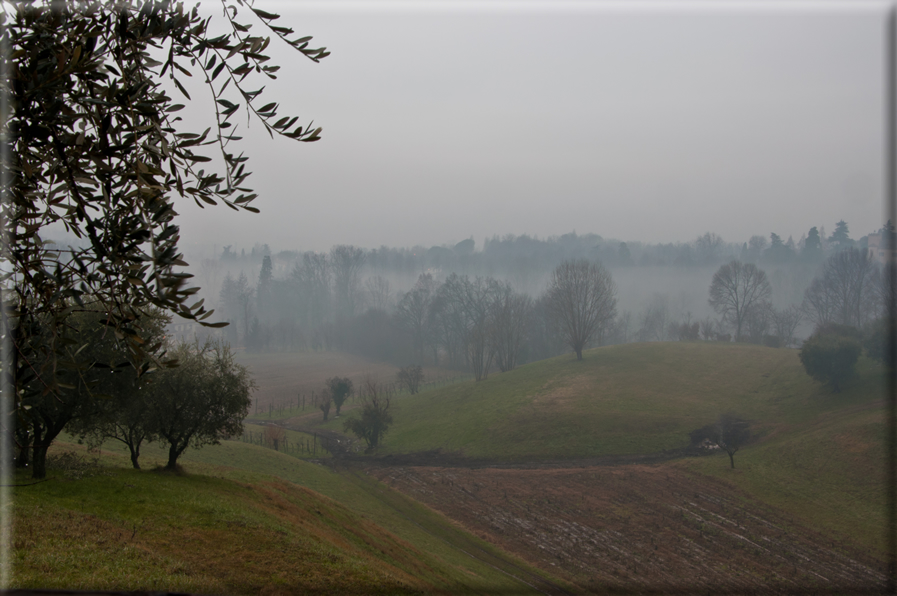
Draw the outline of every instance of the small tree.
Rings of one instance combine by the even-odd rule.
[[[731,467],[734,470],[734,455],[750,438],[750,434],[748,422],[735,416],[734,414],[727,413],[720,416],[714,428],[715,436],[711,438],[715,443],[729,455]]]
[[[333,402],[329,389],[322,392],[318,406],[323,414],[323,420],[326,422],[328,419],[330,410],[332,406]]]
[[[578,360],[582,360],[582,351],[594,340],[598,340],[616,316],[616,292],[614,283],[610,274],[600,263],[583,260],[562,262],[552,273],[547,292],[554,317],[561,328],[566,341],[576,354]]]
[[[412,396],[417,393],[424,378],[424,374],[420,365],[411,365],[400,369],[396,376],[396,381],[399,386],[407,389]]]
[[[90,447],[97,447],[108,439],[116,440],[128,447],[133,469],[140,469],[139,459],[142,442],[151,442],[157,438],[155,432],[148,424],[146,413],[148,405],[147,399],[149,391],[146,381],[141,382],[135,381],[131,383],[130,392],[116,394],[101,406],[99,413],[94,417],[76,421],[69,427],[68,431],[79,435],[79,440],[85,440]],[[122,371],[119,375],[125,375],[128,371]]]
[[[169,443],[169,455],[165,470],[175,470],[178,458],[189,445],[198,448],[208,444],[218,444],[222,439],[242,433],[242,421],[248,413],[251,405],[251,394],[256,386],[247,368],[235,362],[233,353],[228,344],[208,342],[202,345],[197,342],[180,344],[171,353],[177,360],[177,367],[159,370],[149,389],[147,415],[150,428]]]
[[[790,346],[794,341],[794,335],[797,328],[803,318],[803,311],[799,305],[793,305],[781,310],[772,309],[772,322],[775,330],[775,334],[783,347]]]
[[[282,445],[285,437],[285,430],[281,427],[268,424],[265,428],[263,434],[263,439],[266,445],[273,447],[274,451],[279,451],[279,446]]]
[[[48,448],[62,431],[80,422],[87,424],[94,420],[104,401],[127,385],[123,380],[125,376],[136,378],[136,371],[130,370],[123,372],[118,363],[127,362],[126,349],[110,327],[104,327],[105,313],[98,310],[87,310],[70,315],[57,340],[63,346],[55,352],[49,351],[41,358],[32,362],[38,373],[32,373],[20,399],[23,410],[16,412],[17,424],[16,438],[20,443],[20,463],[24,465],[29,461],[27,450],[31,450],[32,475],[36,480],[46,477],[46,458]],[[53,369],[55,360],[60,354],[69,357],[68,365],[52,374],[67,390],[56,392],[43,383],[42,372]],[[48,336],[56,331],[37,325],[37,329],[30,332],[38,336],[45,332]],[[79,361],[77,367],[70,365]]]
[[[136,371],[121,361],[117,367],[102,370],[101,382],[98,388],[105,395],[103,399],[94,400],[94,409],[90,415],[73,419],[66,430],[92,447],[97,447],[109,439],[117,441],[128,447],[132,464],[135,469],[140,469],[139,459],[142,442],[151,442],[157,438],[155,431],[148,423],[147,410],[151,383],[156,374],[150,373],[138,377]],[[144,330],[155,346],[151,351],[155,359],[164,363],[163,345],[166,325],[171,322],[171,317],[159,310],[152,310],[143,317]],[[111,361],[115,353],[109,353],[106,358]],[[123,360],[122,352],[118,350],[118,360]]]
[[[814,379],[825,384],[830,384],[835,393],[840,392],[841,388],[854,374],[854,368],[861,351],[859,339],[834,332],[827,332],[823,329],[818,331],[805,341],[799,353],[800,359],[807,373]]]
[[[709,304],[730,324],[735,328],[735,340],[739,342],[742,338],[742,332],[746,319],[753,308],[770,298],[771,288],[765,273],[753,264],[734,260],[721,266],[714,275],[709,290]]]
[[[333,377],[326,380],[326,384],[330,394],[332,401],[336,408],[335,417],[339,417],[342,406],[353,390],[353,383],[348,377]]]
[[[389,398],[381,394],[381,388],[373,381],[369,379],[365,381],[362,413],[361,418],[351,418],[345,421],[344,430],[349,431],[365,441],[368,446],[366,452],[370,452],[376,449],[379,445],[383,436],[387,431],[393,420],[388,411],[390,407],[390,402]]]

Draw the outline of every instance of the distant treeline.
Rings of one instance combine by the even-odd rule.
[[[739,339],[757,341],[776,335],[776,325],[792,330],[779,340],[784,346],[793,342],[796,316],[806,325],[815,321],[807,315],[805,293],[830,256],[854,248],[876,263],[893,258],[894,230],[890,222],[876,233],[852,240],[846,222],[840,221],[828,237],[822,228],[813,227],[797,241],[776,235],[754,236],[742,243],[727,242],[712,232],[685,243],[655,244],[609,240],[594,234],[570,234],[544,239],[523,235],[490,238],[479,251],[471,238],[453,246],[369,249],[340,244],[326,253],[286,251],[272,254],[266,245],[256,245],[247,253],[226,247],[215,260],[205,262],[200,281],[209,290],[218,286],[216,316],[231,323],[223,332],[230,343],[255,351],[306,350],[342,350],[401,365],[410,363],[435,364],[473,372],[469,348],[458,339],[470,321],[501,309],[496,304],[526,301],[517,360],[518,364],[557,355],[567,350],[548,309],[544,294],[549,274],[561,262],[583,259],[600,263],[617,278],[628,280],[621,292],[639,292],[639,296],[623,295],[612,322],[601,331],[594,343],[695,339],[718,340],[734,336],[726,321],[709,308],[707,291],[715,268],[734,260],[755,264],[768,272],[773,298],[750,321],[750,332]],[[490,307],[457,297],[465,293],[478,294]],[[682,281],[678,289],[670,281],[650,286],[665,271],[667,280]],[[408,313],[415,308],[426,312],[413,317]]]
[[[786,239],[773,232],[768,235],[755,235],[743,242],[728,242],[715,233],[708,232],[688,242],[656,243],[617,240],[590,233],[579,235],[572,233],[542,239],[528,235],[495,236],[485,240],[481,249],[477,250],[475,241],[471,238],[453,245],[404,248],[383,246],[373,249],[362,249],[366,270],[382,275],[402,275],[415,277],[423,271],[506,277],[518,270],[548,272],[563,261],[582,258],[599,260],[607,268],[664,266],[685,267],[713,266],[732,259],[761,264],[783,264],[795,261],[818,264],[825,254],[848,247],[869,248],[871,239],[875,245],[888,243],[881,230],[854,240],[850,238],[848,224],[842,220],[836,223],[834,232],[826,238],[825,227],[812,227],[797,240],[790,236]],[[286,273],[308,253],[292,250],[285,250],[273,254],[266,244],[257,244],[247,252],[243,248],[239,253],[226,245],[218,258],[222,262],[258,267],[265,256],[270,256],[277,273]]]

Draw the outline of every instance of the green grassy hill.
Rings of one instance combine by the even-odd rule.
[[[132,470],[124,454],[104,451],[97,465],[56,465],[48,482],[16,488],[13,500],[14,536],[12,587],[24,588],[161,590],[203,593],[252,594],[322,593],[327,594],[528,592],[528,587],[495,567],[465,554],[475,548],[527,569],[525,565],[463,531],[438,514],[368,478],[357,475],[339,475],[323,467],[266,448],[234,441],[186,453],[182,459],[189,473],[179,476],[148,470]],[[145,469],[164,462],[164,452],[149,445],[141,459]],[[54,448],[56,455],[78,446],[62,443]],[[30,480],[22,474],[16,482],[26,485]]]
[[[682,459],[669,465],[680,465],[737,488],[754,498],[783,510],[809,526],[836,533],[872,552],[884,553],[885,495],[884,371],[880,365],[861,357],[856,378],[837,395],[808,377],[799,362],[798,351],[746,345],[697,343],[652,343],[606,347],[588,351],[580,363],[570,355],[534,363],[478,383],[463,383],[396,401],[395,422],[379,454],[418,452],[439,449],[485,460],[516,460],[582,458],[624,454],[646,454],[688,446],[690,431],[713,422],[719,414],[730,411],[750,421],[754,440],[735,455],[737,469],[731,470],[726,454]]]
[[[466,555],[478,549],[504,559],[509,558],[422,505],[358,473],[337,473],[309,461],[307,452],[283,453],[237,440],[187,453],[181,459],[190,474],[173,477],[148,470],[165,461],[161,445],[145,446],[140,462],[148,471],[132,471],[122,449],[108,444],[98,466],[68,476],[57,470],[49,482],[15,489],[14,587],[163,589],[207,593],[433,593],[520,592],[527,587],[492,564]],[[857,378],[838,395],[811,380],[801,368],[796,351],[734,344],[655,343],[607,347],[588,351],[580,363],[570,355],[536,363],[478,382],[461,382],[394,400],[394,423],[378,455],[443,450],[476,459],[505,461],[574,459],[623,454],[647,454],[686,446],[689,432],[714,421],[719,414],[730,411],[750,420],[755,440],[736,454],[737,469],[731,471],[726,455],[686,458],[664,464],[684,467],[701,475],[695,482],[719,482],[787,514],[826,535],[836,534],[871,552],[884,553],[884,372],[877,364],[861,358]],[[290,442],[302,443],[308,435],[290,432]],[[341,431],[343,420],[332,420],[323,426]]]
[[[395,401],[393,425],[379,453],[386,454],[441,449],[480,459],[535,459],[582,458],[621,454],[645,454],[687,446],[689,432],[714,421],[719,414],[730,411],[751,421],[754,433],[762,437],[811,423],[816,417],[851,407],[873,404],[883,398],[883,371],[873,363],[862,358],[858,366],[860,376],[839,395],[811,380],[802,369],[797,351],[738,344],[684,343],[626,344],[587,351],[582,362],[569,355],[530,364],[504,374],[492,374],[486,381],[461,383]]]

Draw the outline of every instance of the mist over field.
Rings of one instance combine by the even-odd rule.
[[[894,412],[897,252],[890,147],[896,116],[887,113],[897,22],[895,8],[877,1],[765,2],[420,0],[303,2],[222,0],[223,6],[126,1],[84,12],[76,0],[36,0],[1,16],[12,45],[11,118],[3,126],[17,153],[7,170],[15,184],[3,246],[13,266],[5,282],[4,350],[12,356],[5,433],[4,519],[0,522],[0,587],[222,594],[718,594],[877,593],[897,587],[897,536],[886,475],[896,438],[885,417]]]
[[[614,319],[594,345],[640,341],[679,340],[676,325],[704,322],[720,334],[726,333],[728,324],[710,304],[708,292],[714,275],[721,265],[736,260],[757,265],[768,280],[771,292],[765,301],[772,309],[804,308],[807,288],[820,271],[826,258],[850,246],[868,251],[869,234],[852,239],[849,225],[843,221],[828,228],[842,230],[825,238],[825,226],[812,227],[814,239],[819,238],[819,250],[806,248],[807,233],[797,239],[754,235],[741,242],[728,242],[711,231],[692,240],[665,244],[610,239],[594,234],[568,234],[551,237],[518,236],[492,237],[478,243],[473,237],[458,243],[435,246],[361,248],[349,245],[336,246],[329,252],[272,251],[266,243],[256,242],[222,246],[212,245],[187,256],[201,296],[217,309],[218,320],[231,321],[230,338],[240,344],[241,330],[255,320],[262,328],[282,326],[282,321],[303,321],[302,340],[295,344],[296,350],[309,348],[308,338],[324,325],[359,317],[372,309],[394,318],[398,306],[422,276],[430,276],[438,286],[453,274],[471,279],[492,278],[535,300],[545,294],[553,269],[564,260],[585,259],[599,263],[611,274],[616,305]],[[351,249],[357,262],[347,286],[338,291],[331,276],[338,275],[332,258],[339,249]],[[308,271],[310,258],[322,268],[322,295],[315,299],[334,303],[308,311]],[[236,282],[242,275],[245,298],[239,313],[228,301],[225,279]],[[788,345],[809,336],[817,320],[802,316]],[[270,296],[264,304],[259,302],[259,275],[271,281]],[[761,343],[763,335],[771,333],[771,320],[754,333],[754,341]],[[342,299],[351,309],[339,311],[334,301]],[[266,258],[271,269],[262,273]],[[280,344],[269,342],[268,351]],[[876,231],[873,242],[881,235]]]

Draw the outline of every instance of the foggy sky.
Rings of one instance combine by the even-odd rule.
[[[256,3],[283,15],[281,21],[333,53],[316,65],[274,40],[268,50],[282,67],[278,81],[266,82],[265,101],[280,101],[282,113],[323,127],[322,140],[308,145],[269,137],[258,123],[238,119],[262,214],[235,213],[223,207],[201,210],[185,199],[178,202],[184,249],[230,244],[247,249],[259,241],[275,249],[325,250],[341,242],[365,247],[451,244],[472,236],[480,249],[484,238],[499,234],[557,235],[573,231],[647,242],[686,242],[709,230],[734,243],[773,232],[796,241],[812,226],[824,226],[829,235],[837,220],[846,220],[855,239],[882,226],[884,71],[883,57],[884,3],[798,3],[785,10],[772,3],[638,4],[567,3],[560,5],[511,3],[419,4],[415,3]],[[197,129],[208,114],[207,93],[196,92],[187,119]]]

